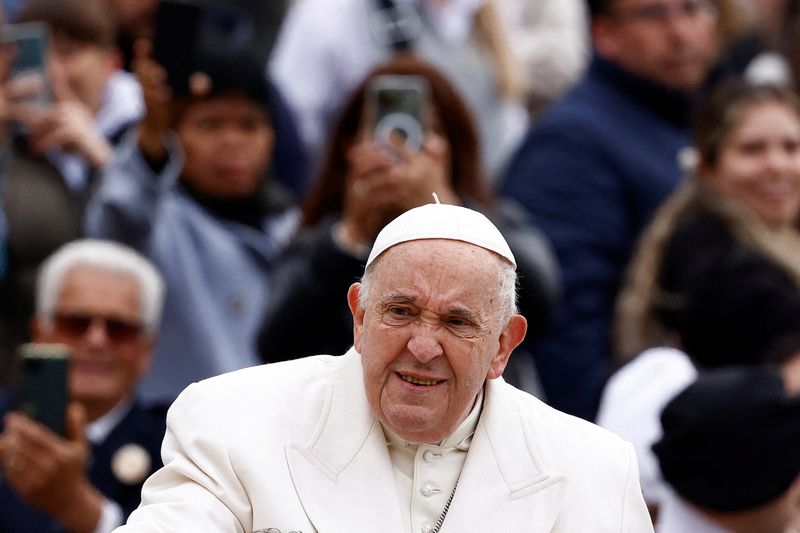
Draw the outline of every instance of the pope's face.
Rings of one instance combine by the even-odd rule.
[[[514,314],[506,325],[501,323],[501,307],[497,295],[501,259],[485,249],[458,241],[442,240],[422,240],[396,245],[385,252],[372,271],[366,307],[362,307],[357,298],[362,285],[353,284],[348,295],[354,318],[355,347],[362,355],[366,395],[373,412],[386,427],[404,439],[415,442],[438,442],[451,434],[466,417],[486,379],[497,378],[502,374],[510,354],[524,336],[526,324],[522,316]]]

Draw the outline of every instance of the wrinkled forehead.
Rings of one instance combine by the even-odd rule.
[[[407,280],[425,281],[429,283],[446,280],[450,283],[465,285],[481,282],[489,287],[498,280],[500,269],[507,262],[498,255],[482,247],[461,241],[445,239],[423,239],[400,243],[391,247],[382,253],[367,269],[370,274],[385,283],[393,284]]]

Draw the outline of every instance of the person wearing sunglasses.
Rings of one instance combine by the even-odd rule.
[[[135,388],[141,376],[147,371],[161,313],[164,285],[160,274],[150,262],[126,246],[99,240],[81,240],[65,244],[44,262],[37,281],[36,313],[32,321],[33,342],[66,344],[70,349],[66,439],[18,412],[7,412],[0,424],[0,531],[11,533],[37,531],[106,533],[118,526],[139,503],[142,481],[161,465],[159,450],[165,429],[165,408],[142,409],[135,400]]]

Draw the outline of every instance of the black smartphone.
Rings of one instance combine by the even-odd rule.
[[[286,5],[285,0],[256,1],[252,0],[160,0],[155,18],[154,59],[164,67],[168,74],[168,83],[174,94],[180,96],[190,94],[189,79],[194,72],[205,71],[208,64],[223,63],[234,58],[248,57],[251,63],[262,66],[266,69],[268,55],[276,38]]]
[[[428,127],[427,114],[430,88],[427,80],[420,76],[410,75],[382,75],[375,78],[370,82],[367,93],[368,112],[372,123],[373,136],[376,140],[388,142],[391,135],[399,135],[411,149],[417,150],[421,148]]]
[[[17,351],[14,389],[15,393],[15,409],[32,419],[42,423],[61,436],[66,436],[66,411],[69,400],[68,375],[70,351],[68,346],[61,344],[29,343],[20,346]]]
[[[25,82],[27,89],[30,93],[30,97],[19,103],[28,103],[46,107],[52,102],[52,93],[47,73],[47,56],[50,39],[48,27],[44,23],[36,22],[0,25],[0,46],[8,49],[13,56],[13,62],[10,70],[9,81]]]

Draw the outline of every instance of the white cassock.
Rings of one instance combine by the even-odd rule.
[[[320,356],[241,370],[189,386],[170,409],[162,453],[165,466],[144,485],[142,505],[119,532],[249,532],[258,531],[345,533],[403,532],[404,519],[385,436],[365,397],[361,356],[352,348],[344,357]],[[555,410],[498,379],[487,381],[480,417],[441,533],[476,531],[579,533],[634,533],[653,532],[640,489],[633,447],[608,431]]]

